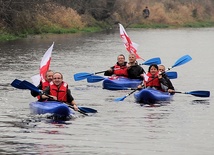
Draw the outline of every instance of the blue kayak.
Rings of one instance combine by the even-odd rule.
[[[44,102],[34,101],[36,102],[31,102],[30,105],[30,110],[32,114],[52,114],[59,117],[65,117],[63,118],[70,117],[72,115],[74,115],[74,111],[69,108],[66,104],[60,102],[54,101],[48,101]]]
[[[141,103],[149,104],[153,104],[159,101],[169,101],[171,100],[173,95],[171,95],[167,92],[163,92],[150,88],[147,88],[143,89],[135,93],[134,95],[136,102]]]
[[[137,87],[141,82],[141,80],[139,79],[131,79],[123,77],[108,77],[110,78],[105,78],[103,81],[103,89],[114,90],[123,90],[132,89],[136,89]]]

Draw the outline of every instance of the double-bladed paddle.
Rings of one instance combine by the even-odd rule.
[[[169,70],[175,67],[180,66],[190,61],[191,60],[193,59],[188,55],[185,55],[183,56],[176,61],[173,66],[169,67],[168,70]],[[129,96],[138,90],[139,89],[136,89],[134,90],[128,94],[122,97],[118,98],[115,99],[116,102],[121,101],[122,101]],[[148,82],[150,82],[149,80]]]
[[[74,74],[74,80],[77,81],[83,80],[93,75],[94,75],[106,72],[106,69],[105,71],[101,71],[93,73],[82,72]],[[152,58],[148,60],[141,64],[139,65],[146,65],[157,64],[161,64],[161,61],[159,57],[155,57],[157,58]]]
[[[96,75],[92,75],[88,77],[87,80],[88,83],[94,83],[99,82],[107,78],[104,78],[106,77]],[[177,77],[177,72],[173,71],[169,72],[166,72],[166,76],[167,75],[169,79],[176,79]]]
[[[16,79],[10,84],[14,87],[20,89],[26,89],[37,92],[38,93],[44,93],[36,87],[36,86],[29,82],[25,80],[21,81],[21,80]],[[96,110],[91,108],[85,107],[79,107],[78,105],[78,112],[82,113],[83,114],[88,116],[87,112],[88,113],[95,113],[98,111]],[[73,108],[73,106],[67,105],[71,108]],[[50,96],[48,95],[47,95],[48,97]]]

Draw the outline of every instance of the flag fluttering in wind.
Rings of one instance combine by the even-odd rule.
[[[120,32],[120,36],[125,46],[126,50],[130,53],[131,53],[135,54],[137,59],[141,59],[144,60],[144,59],[140,57],[137,53],[137,48],[139,45],[131,41],[130,37],[129,37],[124,28],[121,24],[119,24]]]
[[[54,44],[54,42],[48,50],[47,50],[42,59],[40,65],[40,75],[41,79],[45,79],[45,75],[46,73],[49,69],[50,64],[51,60],[51,56]]]
[[[40,71],[38,75],[35,75],[31,77],[32,81],[33,81],[34,85],[38,85],[40,81],[40,80],[45,79],[45,75],[46,73],[49,69],[50,64],[51,60],[51,56],[54,44],[54,42],[51,46],[46,52],[42,58],[40,65]]]

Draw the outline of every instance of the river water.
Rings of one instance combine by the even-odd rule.
[[[163,63],[166,67],[170,67],[182,56],[188,54],[192,57],[191,61],[181,66],[176,67],[171,70],[178,72],[178,78],[172,80],[176,90],[187,92],[197,90],[208,90],[212,95],[208,98],[202,98],[191,95],[183,94],[175,94],[172,101],[167,105],[159,107],[142,107],[136,103],[132,94],[123,101],[118,103],[114,102],[115,98],[122,97],[130,92],[129,90],[117,91],[102,90],[102,82],[94,83],[89,83],[85,80],[79,81],[74,81],[73,74],[80,72],[87,72],[91,73],[106,70],[116,62],[117,55],[123,54],[128,58],[128,53],[125,49],[119,35],[119,29],[112,32],[108,32],[84,34],[71,34],[55,35],[35,36],[20,40],[0,43],[0,60],[1,64],[0,81],[0,154],[14,154],[68,155],[72,154],[79,155],[90,155],[94,154],[105,155],[140,155],[144,154],[155,155],[213,155],[214,149],[214,105],[213,101],[214,83],[213,77],[214,69],[213,65],[214,37],[214,28],[204,28],[200,29],[157,29],[153,30],[147,29],[128,29],[126,30],[132,41],[139,44],[138,50],[138,54],[146,60],[155,57],[160,57]],[[62,72],[64,76],[64,80],[68,83],[74,97],[79,106],[84,106],[96,109],[98,113],[92,116],[86,117],[80,117],[61,123],[53,123],[44,116],[34,116],[30,114],[29,103],[35,100],[30,94],[29,90],[22,90],[13,88],[10,84],[14,79],[27,80],[31,82],[31,76],[38,74],[40,62],[43,55],[53,42],[55,43],[53,51],[50,69]],[[143,66],[146,71],[148,66]],[[140,63],[144,62],[139,60]]]

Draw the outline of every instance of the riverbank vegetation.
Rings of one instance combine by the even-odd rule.
[[[117,26],[117,23],[121,23],[125,27],[148,28],[158,28],[181,27],[210,27],[214,26],[214,1],[212,0],[158,0],[96,0],[96,4],[94,0],[68,0],[64,1],[58,0],[36,0],[32,1],[26,0],[18,0],[14,1],[10,0],[0,1],[1,10],[0,13],[0,33],[1,35],[0,40],[12,40],[32,34],[57,33],[65,33],[88,32],[100,31],[106,29],[111,29]],[[147,5],[150,11],[150,16],[146,20],[143,16],[143,10]]]

